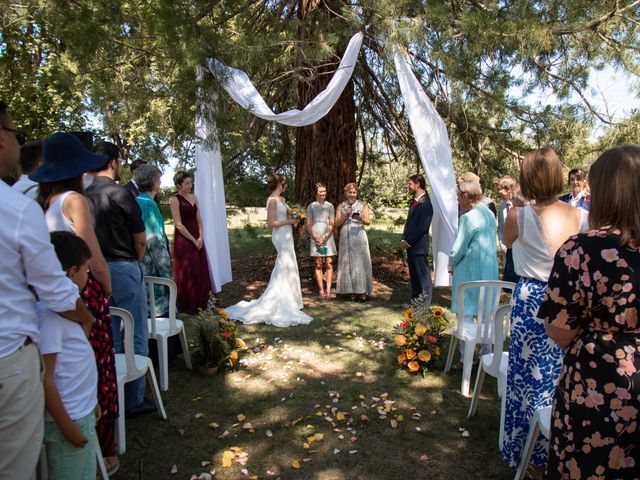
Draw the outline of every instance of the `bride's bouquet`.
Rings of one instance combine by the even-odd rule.
[[[303,209],[299,207],[295,207],[287,209],[287,214],[288,218],[294,219],[298,219],[302,221],[306,219],[306,211]]]

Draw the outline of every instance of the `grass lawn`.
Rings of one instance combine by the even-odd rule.
[[[310,325],[284,329],[263,325],[239,325],[239,334],[249,346],[238,369],[211,377],[187,370],[180,359],[170,373],[170,390],[162,394],[169,418],[166,422],[154,415],[127,420],[128,445],[116,478],[133,479],[187,478],[215,469],[214,479],[271,478],[294,479],[468,479],[511,478],[514,473],[503,464],[498,448],[499,406],[495,379],[487,379],[476,418],[466,419],[470,399],[460,396],[460,373],[442,374],[444,360],[423,378],[399,371],[395,365],[394,326],[400,321],[403,305],[409,296],[408,285],[397,282],[391,286],[376,282],[376,295],[365,304],[339,300],[319,302],[310,289],[311,265],[308,259],[300,258],[306,312],[315,319]],[[230,230],[235,273],[239,280],[225,287],[221,295],[221,305],[229,305],[241,299],[258,297],[269,277],[263,278],[274,259],[267,230],[251,226]],[[395,244],[398,226],[379,225],[371,232],[372,250]],[[222,453],[236,446],[246,452],[246,464],[222,468]],[[385,398],[393,402],[393,410],[382,419],[372,404],[381,404]],[[435,301],[448,307],[448,291],[437,291]],[[304,448],[307,437],[320,433],[324,437]],[[463,437],[459,429],[467,429],[471,436]],[[252,264],[264,270],[251,271]],[[291,462],[299,462],[300,468],[294,468]],[[392,428],[392,420],[397,420],[397,428]],[[178,473],[171,474],[174,464]],[[419,420],[411,419],[418,412]]]

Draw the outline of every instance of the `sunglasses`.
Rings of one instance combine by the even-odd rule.
[[[5,126],[1,126],[1,128],[10,132],[14,133],[19,145],[23,145],[25,143],[26,139],[26,134],[24,131],[10,128]]]

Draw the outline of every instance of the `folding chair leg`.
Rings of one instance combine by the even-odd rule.
[[[523,480],[529,464],[538,437],[540,432],[539,425],[539,414],[537,411],[532,418],[530,425],[530,430],[523,450],[521,459],[514,480]]]
[[[158,356],[158,360],[160,380],[160,389],[163,391],[167,391],[169,382],[168,375],[168,344],[167,337],[158,335],[157,340]]]
[[[147,376],[149,381],[156,406],[161,417],[166,420],[167,416],[165,411],[160,392],[156,378],[154,369],[152,364],[150,362],[147,372]]]
[[[126,437],[125,414],[125,391],[124,384],[118,384],[118,394],[119,414],[116,427],[117,432],[116,433],[118,453],[121,455],[126,452]]]
[[[458,339],[452,333],[451,338],[451,340],[446,363],[444,371],[444,373],[449,373],[450,370],[452,365],[453,357],[455,353],[456,344]]]
[[[470,341],[466,341],[464,346],[463,367],[463,371],[461,387],[461,392],[465,397],[469,397],[470,387],[470,383],[473,365],[473,360],[475,347],[475,343]]]
[[[483,384],[486,374],[485,370],[482,366],[482,363],[479,364],[478,370],[472,399],[468,414],[468,418],[475,416],[477,409],[480,395]]]
[[[188,369],[192,370],[193,369],[191,361],[189,347],[184,326],[180,332],[179,336],[182,347],[184,358],[185,363]]]
[[[100,445],[100,443],[96,438],[96,458],[100,475],[103,480],[109,480],[109,478],[104,460]]]

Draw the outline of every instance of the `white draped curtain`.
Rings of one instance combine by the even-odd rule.
[[[457,228],[457,204],[455,196],[455,179],[446,127],[412,72],[406,57],[395,52],[394,60],[403,97],[422,164],[431,187],[434,215],[432,230],[436,285],[450,285],[450,277],[447,271],[448,255],[454,241]],[[217,292],[226,283],[232,280],[221,159],[215,127],[201,116],[202,109],[198,108],[196,130],[199,141],[196,151],[196,192],[200,200],[206,248]],[[208,60],[207,67],[219,80],[226,91],[238,104],[262,119],[298,127],[313,124],[326,115],[337,101],[352,75],[363,40],[363,33],[357,33],[350,40],[339,66],[325,89],[302,110],[295,109],[276,114],[265,102],[245,72],[228,67],[213,58]]]

